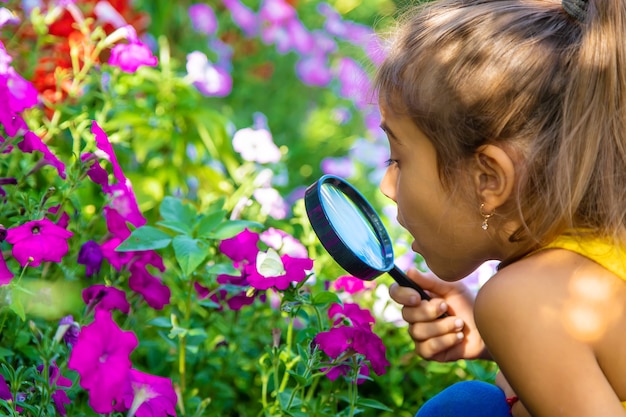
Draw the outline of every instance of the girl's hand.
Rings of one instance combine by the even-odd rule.
[[[473,314],[474,294],[461,282],[448,282],[441,280],[432,274],[424,274],[415,269],[411,269],[407,273],[410,279],[417,283],[433,297],[430,301],[422,300],[419,294],[413,289],[392,284],[390,288],[390,295],[393,300],[403,305],[402,312],[404,320],[409,323],[409,333],[414,341],[416,351],[422,358],[443,362],[464,359],[490,358],[475,324]],[[449,317],[439,318],[445,312],[449,313]]]

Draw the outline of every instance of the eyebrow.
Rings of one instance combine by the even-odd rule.
[[[389,127],[388,125],[383,122],[382,122],[379,127],[391,138],[397,141],[397,137]]]

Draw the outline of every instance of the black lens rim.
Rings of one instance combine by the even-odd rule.
[[[372,206],[359,191],[343,178],[334,175],[326,174],[306,189],[304,198],[306,211],[311,225],[322,245],[338,264],[350,274],[364,280],[371,280],[382,274],[391,270],[394,266],[394,256],[391,240],[381,219]],[[350,249],[332,225],[321,200],[321,186],[327,183],[333,185],[346,195],[362,212],[365,218],[372,226],[381,245],[385,268],[378,269],[366,263]]]

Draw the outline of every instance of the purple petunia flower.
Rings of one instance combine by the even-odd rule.
[[[59,326],[57,330],[57,334],[55,336],[55,340],[59,341],[62,337],[67,345],[71,347],[75,345],[78,340],[78,336],[80,332],[80,327],[78,323],[74,321],[73,315],[69,315],[62,318],[59,322]]]
[[[54,390],[51,397],[56,408],[59,414],[63,416],[67,415],[65,408],[65,404],[70,404],[71,402],[65,390],[60,387],[72,387],[72,380],[62,376],[58,367],[54,363],[48,367],[49,377],[49,384]],[[41,365],[36,368],[41,373],[43,373],[43,365]]]
[[[206,96],[224,97],[229,95],[232,90],[232,77],[226,70],[217,65],[212,64],[204,53],[199,51],[194,51],[187,55],[187,60],[186,67],[189,81],[197,88],[199,92]]]
[[[370,105],[369,94],[371,87],[371,83],[367,74],[361,65],[351,58],[345,57],[340,60],[337,77],[341,85],[340,92],[341,97],[351,100],[355,105],[357,109],[362,110]]]
[[[76,371],[80,377],[80,386],[89,391],[89,404],[96,413],[104,414],[113,412],[116,405],[122,401],[122,397],[127,387],[131,363],[129,356],[138,344],[138,340],[133,332],[121,330],[113,320],[110,312],[103,310],[96,310],[94,321],[83,328],[74,347],[71,352],[68,364],[68,368]]]
[[[198,3],[197,4],[193,4],[189,7],[188,11],[194,30],[209,36],[215,35],[218,25],[217,19],[215,13],[209,5]]]
[[[1,373],[0,375],[0,399],[7,401],[11,401],[13,399],[11,391],[3,375]]]
[[[100,284],[96,284],[87,288],[82,291],[82,297],[85,304],[92,306],[97,310],[103,310],[110,311],[114,309],[118,309],[125,314],[129,314],[130,310],[130,305],[126,299],[126,293],[120,289]]]
[[[6,241],[13,245],[12,254],[22,267],[29,265],[35,267],[39,266],[43,262],[60,262],[67,253],[69,249],[67,241],[74,234],[45,218],[41,220],[30,221],[20,226],[8,229]]]
[[[123,402],[125,407],[129,410],[128,415],[139,417],[165,417],[169,415],[176,416],[175,408],[177,403],[177,396],[170,379],[141,372],[135,369],[130,369],[130,383],[123,396]]]
[[[322,160],[321,165],[322,172],[325,174],[330,174],[345,178],[351,177],[355,172],[355,168],[354,164],[350,158],[346,157],[327,157]]]
[[[77,262],[78,263],[86,266],[86,271],[85,273],[86,277],[90,277],[95,274],[99,273],[103,259],[103,254],[98,243],[92,240],[89,240],[82,245],[79,251]]]
[[[220,252],[224,254],[234,261],[235,261],[235,268],[239,262],[245,261],[248,263],[253,263],[256,261],[256,257],[259,250],[257,244],[260,238],[258,233],[253,232],[246,228],[237,235],[231,238],[222,240],[220,243],[219,248]]]
[[[35,151],[41,152],[43,155],[43,160],[48,164],[54,166],[57,170],[60,177],[64,179],[66,178],[65,169],[65,165],[54,155],[37,135],[30,131],[26,132],[22,141],[17,145],[20,150],[26,153],[31,153]]]
[[[0,286],[6,285],[10,283],[14,275],[9,269],[3,256],[2,257],[0,253]]]
[[[238,0],[223,0],[224,6],[231,12],[231,16],[234,23],[239,26],[247,37],[253,37],[257,35],[259,28],[259,21],[253,11]]]
[[[321,87],[325,87],[329,85],[333,78],[332,72],[330,68],[327,56],[323,54],[316,53],[308,56],[301,57],[296,63],[296,73],[298,77],[305,85]]]
[[[140,66],[148,66],[155,67],[158,63],[158,59],[152,52],[148,46],[138,41],[125,44],[118,44],[112,48],[108,64],[112,66],[118,66],[123,71],[129,73],[135,73]]]

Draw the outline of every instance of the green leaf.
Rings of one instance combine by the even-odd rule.
[[[168,196],[163,199],[160,208],[160,213],[162,218],[167,221],[178,222],[191,226],[194,222],[197,214],[196,210],[190,204],[184,204],[179,198]]]
[[[287,373],[291,375],[296,381],[298,384],[305,387],[308,386],[311,381],[310,378],[306,378],[303,376],[291,370],[287,370]]]
[[[209,213],[205,216],[202,216],[198,224],[197,237],[208,237],[213,230],[222,222],[224,221],[227,213],[224,209]]]
[[[312,300],[312,303],[317,306],[322,306],[327,305],[333,303],[337,303],[342,304],[340,299],[336,293],[331,292],[327,291],[323,291],[315,295]]]
[[[391,412],[395,410],[392,409],[380,402],[372,399],[360,399],[357,401],[357,405],[359,406],[377,409],[380,410]]]
[[[207,244],[202,241],[183,235],[178,235],[173,240],[173,246],[176,259],[180,266],[185,276],[190,276],[206,258],[208,254]]]
[[[25,312],[24,307],[19,297],[18,295],[18,297],[14,297],[9,307],[18,317],[20,317],[22,321],[25,321]]]
[[[185,234],[190,234],[191,230],[191,227],[186,224],[179,221],[165,220],[156,223],[157,225],[162,226],[171,230],[177,232]]]
[[[0,347],[0,358],[9,356],[13,356],[15,354],[12,350]]]
[[[213,239],[222,240],[231,238],[235,236],[247,228],[252,229],[262,229],[264,226],[260,223],[251,221],[239,220],[230,220],[220,224],[219,226],[214,229],[213,233],[211,233],[207,236]]]
[[[119,252],[151,250],[164,248],[168,246],[172,239],[170,235],[154,227],[148,226],[142,226],[132,232],[130,236],[115,249]]]
[[[172,324],[170,319],[166,317],[158,317],[149,321],[148,324],[156,327],[167,328],[171,328]]]

